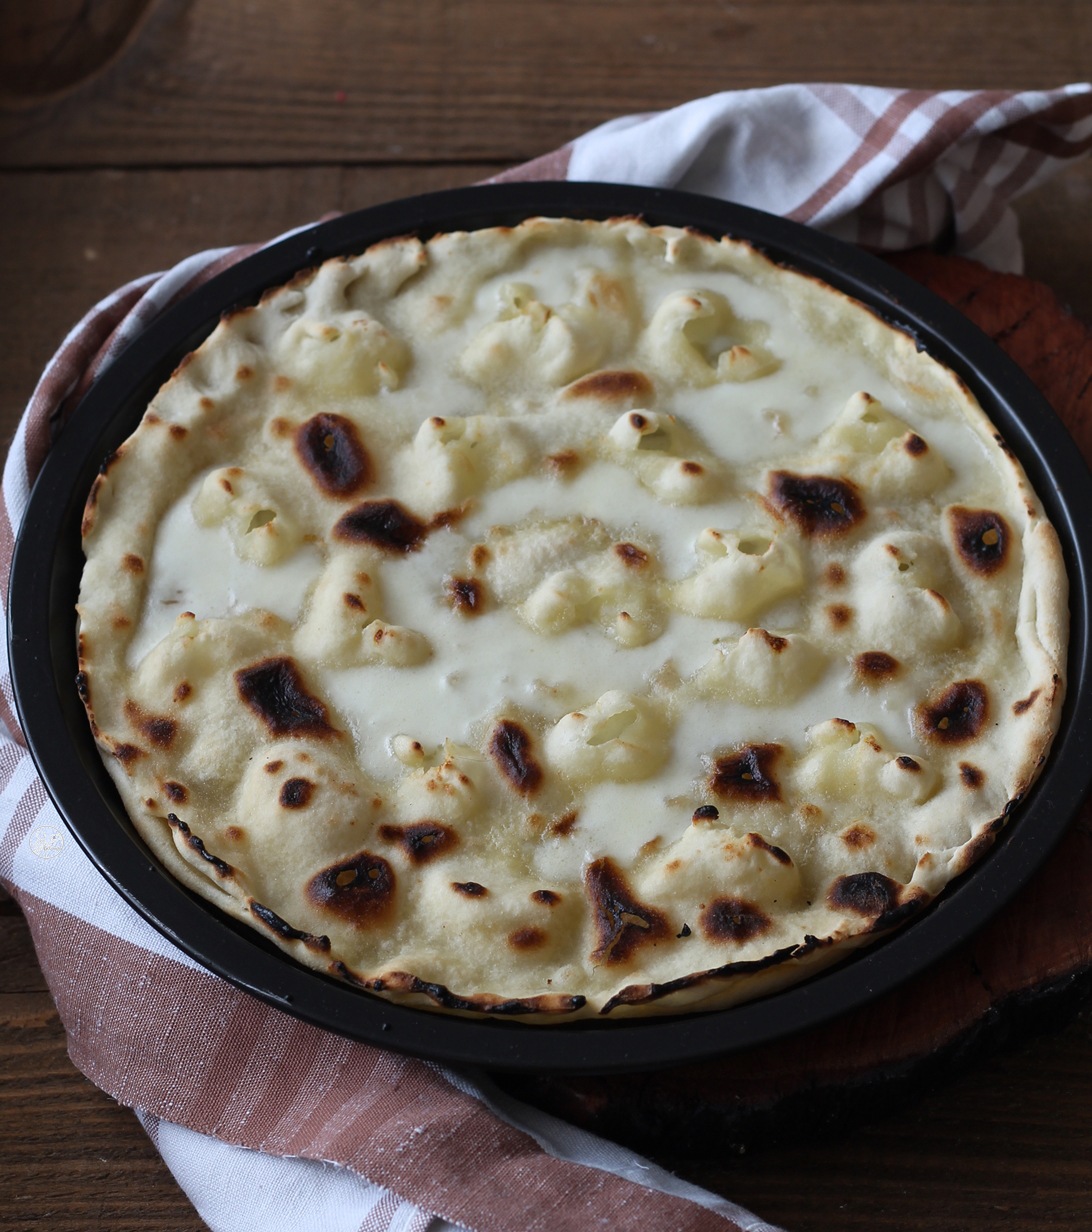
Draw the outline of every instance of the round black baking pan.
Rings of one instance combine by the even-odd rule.
[[[34,759],[53,800],[94,864],[144,918],[194,959],[241,988],[317,1026],[428,1058],[495,1068],[576,1073],[660,1067],[691,1062],[785,1036],[862,1005],[932,964],[978,929],[1016,893],[1046,858],[1082,802],[1092,778],[1088,562],[1092,562],[1092,481],[1071,439],[1037,389],[995,344],[951,307],[882,261],[803,226],[734,204],[672,191],[599,184],[533,183],[468,188],[398,201],[337,218],[272,244],[216,277],[158,318],[96,381],[69,421],[36,482],[16,548],[9,593],[10,658],[18,711]],[[488,1018],[470,1019],[397,1006],[298,965],[265,939],[184,888],[157,864],[134,829],[99,758],[75,685],[75,604],[83,561],[79,531],[81,510],[98,465],[137,425],[149,400],[182,357],[206,337],[224,311],[255,302],[263,291],[326,258],[357,252],[386,237],[512,225],[535,214],[592,218],[637,214],[653,225],[672,224],[747,240],[779,262],[822,279],[860,300],[961,376],[1025,467],[1061,539],[1071,587],[1069,693],[1052,754],[1037,784],[1014,811],[993,849],[913,924],[833,968],[785,991],[742,1006],[687,1016],[535,1026]]]

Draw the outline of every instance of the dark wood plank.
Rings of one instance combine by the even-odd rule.
[[[343,212],[402,196],[466,184],[493,174],[500,165],[468,164],[451,166],[392,166],[363,169],[324,167],[131,172],[107,170],[92,172],[0,175],[0,234],[19,237],[19,242],[0,245],[0,302],[20,307],[6,316],[7,344],[0,353],[0,442],[10,438],[41,370],[72,325],[98,300],[116,287],[144,273],[167,268],[189,254],[207,248],[260,241],[334,211]]]
[[[1022,0],[810,0],[742,0],[729,6],[718,0],[631,0],[417,0],[289,0],[257,10],[245,0],[158,0],[130,45],[106,71],[45,104],[0,111],[0,160],[9,167],[473,160],[517,161],[537,155],[618,114],[664,108],[714,91],[800,80],[843,80],[928,87],[1047,87],[1087,76],[1092,52],[1089,7],[1079,0],[1040,0],[1032,18]]]
[[[205,1228],[130,1111],[115,1103],[79,1074],[68,1060],[64,1032],[36,960],[27,927],[21,916],[0,915],[0,1130],[0,1228],[27,1230],[47,1227],[55,1232],[205,1232]]]
[[[21,305],[7,314],[7,345],[0,354],[0,441],[8,439],[44,365],[69,328],[98,299],[130,279],[171,264],[202,248],[256,241],[336,210],[346,211],[401,196],[467,184],[494,173],[504,164],[390,165],[367,168],[307,167],[188,170],[39,172],[0,173],[0,233],[20,240],[0,246],[0,296],[7,305]],[[1092,161],[1068,169],[1018,202],[1030,276],[1052,285],[1080,318],[1092,323]]]
[[[0,99],[12,103],[37,101],[68,88],[99,70],[129,39],[152,0],[40,0],[33,6],[11,4],[0,6]]]
[[[734,1156],[726,1149],[720,1161],[701,1162],[678,1154],[664,1154],[659,1160],[692,1181],[725,1194],[793,1232],[992,1232],[1084,1232],[1092,1223],[1092,1104],[1086,1096],[1092,1082],[1092,1019],[1085,1013],[1062,1032],[973,1068],[940,1091],[897,1113],[872,1121],[844,1135],[832,1135],[822,1123],[807,1126],[806,1139],[794,1145]]]
[[[1062,1032],[980,1065],[919,1103],[838,1136],[819,1123],[806,1128],[804,1142],[742,1153],[729,1142],[719,1142],[719,1159],[696,1159],[690,1154],[662,1152],[658,1160],[684,1176],[748,1206],[794,1232],[991,1232],[999,1226],[1027,1232],[1083,1232],[1092,1222],[1092,1109],[1086,1094],[1092,1082],[1092,1018],[1085,1013]],[[0,983],[0,1204],[0,1228],[49,1228],[54,1232],[199,1232],[204,1228],[133,1117],[80,1076],[66,1057],[62,1027],[50,1005],[44,1021],[13,1023],[6,1001],[17,996]],[[24,971],[35,964],[28,932],[20,920],[3,942]]]

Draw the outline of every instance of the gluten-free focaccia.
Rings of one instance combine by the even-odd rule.
[[[913,915],[980,855],[1040,769],[1059,719],[1067,638],[1067,587],[1057,539],[1021,468],[959,379],[847,296],[736,243],[626,219],[605,223],[534,219],[516,227],[384,242],[356,258],[329,261],[225,320],[154,397],[136,433],[105,463],[86,504],[79,686],[107,766],[140,833],[177,878],[313,967],[409,1004],[548,1020],[719,1007],[794,981]]]

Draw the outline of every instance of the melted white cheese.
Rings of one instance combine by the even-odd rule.
[[[142,618],[127,648],[127,665],[133,669],[168,632],[181,612],[190,611],[199,619],[224,617],[255,609],[266,609],[290,622],[298,620],[304,601],[322,568],[322,556],[315,545],[304,545],[282,563],[264,567],[239,558],[225,524],[210,528],[199,526],[192,512],[192,504],[204,480],[204,473],[191,484],[185,496],[171,507],[158,526],[145,593]]]
[[[732,488],[732,468],[775,467],[813,443],[856,391],[867,390],[941,451],[952,471],[950,484],[932,497],[939,510],[949,492],[975,490],[993,468],[977,436],[954,417],[934,415],[928,402],[914,403],[863,355],[833,348],[808,335],[771,292],[728,272],[694,271],[661,274],[640,306],[646,322],[665,293],[699,285],[728,297],[738,317],[768,322],[765,347],[782,362],[776,372],[757,380],[674,390],[669,409],[730,471],[724,498],[710,503],[677,506],[663,502],[619,463],[592,461],[570,480],[531,474],[478,497],[461,523],[430,535],[420,551],[384,560],[377,572],[383,619],[425,635],[432,656],[415,667],[368,666],[319,672],[316,683],[343,722],[351,727],[361,765],[377,782],[391,784],[403,774],[390,743],[405,734],[433,752],[514,704],[552,723],[613,689],[644,695],[654,674],[669,663],[684,680],[709,661],[719,640],[735,640],[747,625],[668,612],[664,633],[641,647],[623,648],[595,624],[548,636],[536,632],[509,607],[493,606],[470,618],[453,611],[442,590],[445,577],[466,575],[469,550],[494,528],[577,514],[600,521],[616,540],[634,537],[653,546],[662,577],[673,581],[694,573],[696,537],[706,528],[746,530],[754,518],[756,493]],[[908,682],[869,692],[857,687],[845,656],[831,658],[817,684],[794,703],[769,710],[726,700],[695,701],[674,717],[668,761],[653,778],[639,783],[603,783],[583,789],[578,842],[544,841],[536,851],[540,874],[575,877],[583,859],[609,854],[629,865],[642,845],[657,837],[670,842],[689,824],[697,783],[711,754],[743,741],[777,741],[799,750],[806,728],[834,716],[874,725],[899,750],[916,750],[907,713],[918,699]],[[285,562],[264,568],[238,559],[226,528],[202,529],[190,511],[201,476],[159,524],[141,622],[128,650],[132,667],[160,640],[183,609],[205,619],[264,607],[292,623],[300,617],[323,563],[318,547],[306,544]],[[419,351],[400,391],[384,396],[401,431],[435,413],[482,413],[491,407],[479,391],[460,386],[447,393],[461,346],[496,317],[498,288],[518,276],[547,304],[563,303],[571,296],[575,275],[600,255],[577,247],[481,284],[456,334]],[[791,630],[800,617],[800,603],[791,599],[763,613],[758,623],[771,630]],[[435,389],[444,389],[444,406],[435,406]]]

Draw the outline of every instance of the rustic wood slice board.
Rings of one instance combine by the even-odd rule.
[[[719,1060],[645,1074],[578,1077],[497,1075],[495,1080],[509,1092],[569,1121],[642,1150],[722,1156],[726,1147],[740,1149],[773,1139],[783,1140],[886,1112],[1006,1041],[1065,1019],[1092,991],[1092,806],[1088,802],[1044,867],[1018,897],[974,938],[932,969],[864,1008],[776,1044],[752,1049]],[[1022,277],[995,273],[973,261],[920,251],[897,256],[892,262],[955,306],[991,336],[1031,377],[1071,430],[1086,459],[1092,459],[1092,330],[1073,317],[1047,287]]]

